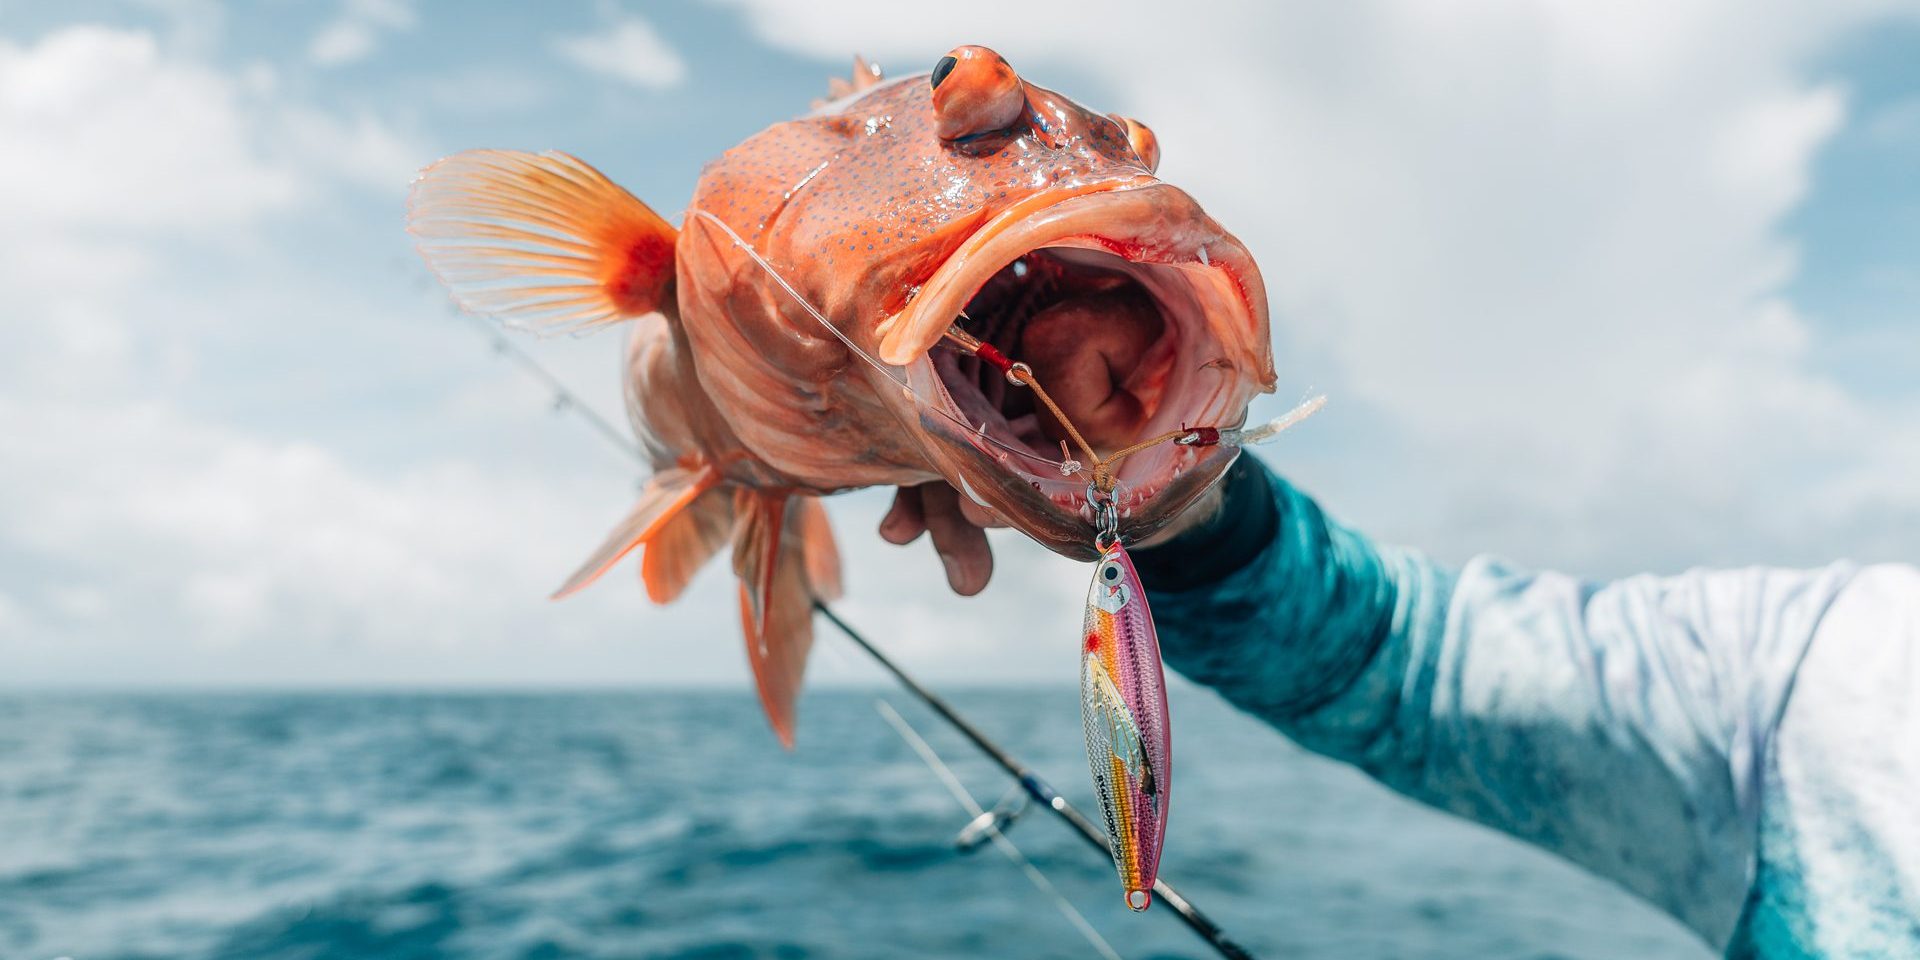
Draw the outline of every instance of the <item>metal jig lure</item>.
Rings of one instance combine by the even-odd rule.
[[[1151,903],[1164,836],[1171,791],[1171,738],[1164,672],[1156,632],[1143,585],[1120,539],[1114,494],[1115,468],[1122,459],[1162,443],[1193,447],[1244,446],[1264,442],[1320,409],[1325,398],[1315,396],[1272,422],[1249,428],[1189,427],[1150,437],[1102,457],[1036,379],[1033,370],[955,324],[946,331],[947,341],[1000,371],[1012,385],[1026,387],[1050,411],[1087,458],[1087,464],[1073,458],[1062,439],[1062,474],[1089,473],[1087,496],[1096,529],[1094,545],[1099,554],[1084,613],[1081,670],[1081,701],[1086,750],[1095,791],[1104,816],[1108,846],[1131,910],[1144,911]]]
[[[1087,755],[1095,792],[1104,816],[1109,849],[1126,892],[1126,904],[1137,912],[1150,906],[1164,836],[1171,791],[1171,735],[1164,674],[1155,628],[1144,589],[1117,532],[1118,520],[1111,492],[1090,484],[1088,495],[1096,514],[1095,547],[1101,551],[1085,606],[1081,670],[1081,704]]]

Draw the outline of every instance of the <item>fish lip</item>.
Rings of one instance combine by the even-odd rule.
[[[934,363],[931,351],[966,303],[1003,267],[1041,247],[1096,249],[1132,263],[1170,267],[1183,282],[1209,288],[1211,299],[1200,303],[1204,326],[1234,370],[1194,412],[1194,425],[1238,426],[1250,397],[1274,386],[1264,290],[1250,253],[1182,191],[1149,177],[1080,186],[1065,193],[1046,196],[988,222],[971,236],[937,269],[906,307],[880,325],[880,358],[904,370],[911,394],[933,400],[939,416],[921,415],[946,475],[963,494],[1002,516],[1059,553],[1088,558],[1093,519],[1087,500],[1087,473],[1064,477],[1051,461],[973,433],[970,420],[949,394]],[[1122,538],[1135,543],[1164,525],[1215,482],[1236,451],[1167,445],[1121,465],[1117,494]],[[1161,424],[1147,435],[1185,425]]]
[[[1264,285],[1250,252],[1182,190],[1150,176],[1067,184],[1013,205],[975,230],[927,277],[902,309],[877,325],[879,360],[902,367],[926,356],[968,301],[996,272],[1030,251],[1047,246],[1080,246],[1108,251],[1134,263],[1198,264],[1222,274],[1235,290],[1241,327],[1216,323],[1223,344],[1240,355],[1233,358],[1242,369],[1252,370],[1267,391],[1274,386]],[[1102,217],[1118,212],[1118,221],[1099,223]]]

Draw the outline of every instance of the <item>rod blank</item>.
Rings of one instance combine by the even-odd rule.
[[[923,686],[823,603],[816,600],[813,607],[900,682],[903,686],[1014,778],[1032,798],[1071,826],[1104,857],[1109,856],[1105,833],[1054,790],[1033,770],[1013,757],[971,724],[942,698]],[[1194,904],[1176,891],[1163,877],[1155,881],[1154,892],[1192,931],[1228,960],[1253,960],[1252,955],[1233,941]]]

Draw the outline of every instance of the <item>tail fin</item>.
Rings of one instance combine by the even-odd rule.
[[[420,252],[464,309],[538,327],[556,329],[595,327],[654,312],[671,301],[677,231],[654,211],[587,164],[565,153],[471,150],[441,160],[423,170],[410,192],[408,226],[418,239]]]
[[[788,750],[794,746],[795,704],[812,641],[812,602],[839,593],[839,562],[823,509],[816,498],[790,499],[786,494],[742,489],[735,494],[734,567],[740,579],[740,607],[749,660],[764,710],[778,738]]]

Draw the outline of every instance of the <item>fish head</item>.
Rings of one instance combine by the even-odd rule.
[[[1118,404],[1082,402],[1071,407],[1116,412],[1074,425],[1102,458],[1146,438],[1194,426],[1237,427],[1252,397],[1274,386],[1264,285],[1250,252],[1181,189],[1156,177],[1160,146],[1144,123],[1095,111],[1022,78],[1004,58],[985,47],[963,46],[940,58],[930,72],[880,84],[753,138],[710,166],[694,203],[723,217],[778,270],[751,299],[771,306],[781,326],[753,339],[770,362],[816,363],[802,392],[837,411],[813,442],[840,430],[859,441],[833,444],[848,462],[901,468],[862,474],[901,483],[940,477],[1054,551],[1086,560],[1096,556],[1087,451],[1033,393],[946,338],[955,325],[1031,368],[1049,395],[1111,394]],[[1137,542],[1165,526],[1222,475],[1235,451],[1161,443],[1126,457],[1112,471],[1120,537]],[[848,348],[873,362],[839,364],[824,357]]]

